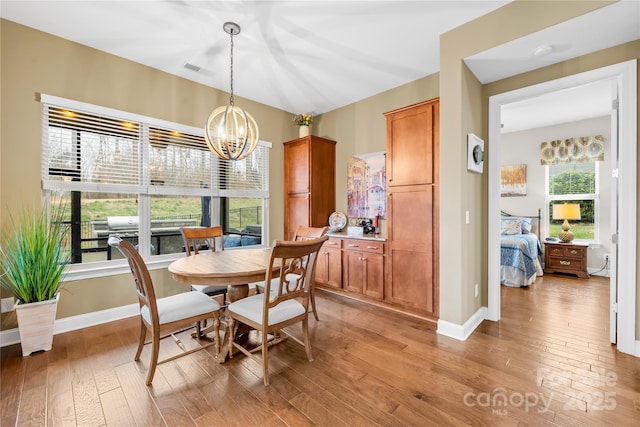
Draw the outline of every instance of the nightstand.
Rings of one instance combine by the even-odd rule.
[[[581,278],[590,278],[587,269],[587,250],[590,245],[583,243],[564,243],[544,242],[545,248],[545,273],[553,273],[558,272],[574,274]]]

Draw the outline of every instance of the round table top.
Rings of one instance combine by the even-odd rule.
[[[264,280],[266,271],[271,255],[271,248],[242,248],[211,252],[205,252],[179,259],[169,265],[168,270],[177,281],[188,284],[209,285],[224,285],[245,284]]]

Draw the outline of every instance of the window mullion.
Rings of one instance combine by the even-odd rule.
[[[151,239],[150,198],[148,193],[149,179],[149,175],[148,171],[150,161],[149,126],[143,123],[141,126],[139,155],[140,174],[140,183],[144,190],[138,197],[138,211],[139,219],[138,242],[138,250],[144,259],[148,259],[152,255],[151,246]]]

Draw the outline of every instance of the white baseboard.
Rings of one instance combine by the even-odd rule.
[[[56,320],[54,326],[54,335],[61,333],[84,328],[125,318],[134,316],[139,314],[139,304],[132,304],[130,305],[69,317]],[[18,328],[0,331],[0,347],[15,344],[20,342],[20,338]]]
[[[481,307],[462,325],[460,325],[442,320],[443,319],[438,320],[438,326],[437,333],[446,336],[462,341],[465,341],[487,316],[487,307]]]

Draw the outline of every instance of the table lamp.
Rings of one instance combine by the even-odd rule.
[[[581,219],[580,212],[580,204],[554,204],[552,215],[554,220],[564,220],[562,227],[562,231],[559,232],[558,237],[561,242],[568,243],[574,239],[574,234],[570,230],[570,226],[568,220],[577,220]]]

